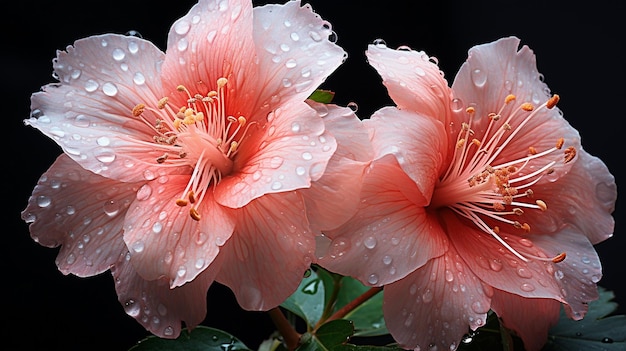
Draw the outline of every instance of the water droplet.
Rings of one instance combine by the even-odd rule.
[[[215,38],[217,33],[216,30],[211,30],[207,35],[207,40],[210,44],[211,43],[213,42]]]
[[[185,20],[180,20],[174,24],[174,31],[179,35],[184,35],[189,31],[190,27],[190,23]]]
[[[275,182],[271,185],[272,190],[278,190],[282,188],[282,183],[277,181]]]
[[[136,72],[133,78],[133,82],[138,85],[142,85],[144,84],[146,80],[144,75],[140,72]]]
[[[369,249],[374,249],[377,243],[376,238],[372,236],[368,236],[364,241],[364,246]]]
[[[51,203],[51,198],[47,196],[41,195],[37,197],[37,204],[38,206],[43,208],[48,207]]]
[[[497,259],[491,259],[489,263],[490,267],[493,271],[498,272],[501,270],[502,270],[503,265],[501,261]]]
[[[478,87],[483,87],[485,84],[487,80],[487,76],[486,72],[480,69],[474,69],[471,73],[471,77],[474,84]]]
[[[89,79],[85,84],[85,90],[88,92],[94,92],[99,86],[99,85],[95,80]]]
[[[140,312],[140,306],[133,299],[129,299],[124,303],[124,307],[125,311],[129,316],[134,317],[138,316]]]
[[[186,275],[186,271],[187,271],[186,267],[181,265],[178,269],[177,272],[177,276],[182,278],[183,277]]]
[[[454,276],[452,272],[451,271],[446,269],[445,272],[445,280],[449,282],[452,282],[454,280]]]
[[[97,144],[101,146],[106,146],[110,145],[110,139],[108,137],[104,136],[101,137],[97,139]]]
[[[393,260],[391,256],[387,255],[385,255],[382,260],[385,265],[388,265],[392,263],[392,259]]]
[[[293,41],[299,41],[300,37],[299,37],[298,33],[294,32],[292,32],[290,36]]]
[[[314,31],[309,31],[308,35],[309,33],[310,38],[317,42],[321,41],[322,39],[322,37],[318,32]]]
[[[426,289],[426,291],[422,294],[422,298],[423,302],[428,303],[432,301],[433,297],[433,293],[431,289]]]
[[[347,105],[347,107],[351,110],[353,111],[351,112],[356,112],[358,111],[358,107],[357,103],[353,102],[349,102]]]
[[[530,278],[532,277],[532,273],[530,270],[523,268],[518,268],[516,272],[517,272],[518,276],[522,277],[523,278]]]
[[[605,337],[601,339],[601,342],[604,343],[613,343],[614,341],[613,339],[608,337]]]
[[[303,152],[302,155],[302,157],[303,159],[309,161],[307,160],[312,160],[313,156],[311,153],[307,152]]]
[[[285,62],[285,66],[288,68],[293,68],[297,66],[297,61],[294,59],[290,59]]]
[[[141,34],[138,31],[134,30],[130,30],[125,33],[126,36],[130,36],[139,38],[143,38]]]
[[[380,39],[375,39],[373,42],[374,46],[377,46],[375,47],[383,49],[387,48],[386,42],[382,39],[378,38]]]
[[[139,253],[143,251],[145,247],[144,243],[141,241],[136,241],[132,246],[132,250],[135,252]]]
[[[560,270],[558,270],[554,272],[554,275],[557,280],[559,280],[563,279],[564,275],[564,273]]]
[[[115,84],[108,82],[103,85],[102,90],[105,95],[113,97],[114,96],[118,93],[118,90]]]
[[[205,264],[205,260],[201,258],[198,258],[195,263],[195,268],[199,270],[203,268]]]
[[[368,281],[368,283],[373,285],[378,283],[379,278],[377,274],[373,273],[374,274],[370,274],[367,281]]]
[[[282,157],[278,156],[274,156],[270,161],[270,167],[275,169],[280,167],[283,163],[284,159]]]
[[[299,132],[301,128],[299,123],[297,122],[293,122],[291,128],[292,132],[297,133]]]
[[[95,156],[97,160],[103,163],[110,163],[114,161],[116,157],[116,156],[111,150],[107,149],[101,149],[103,150],[98,150],[96,155]]]
[[[306,173],[306,169],[303,167],[302,166],[298,166],[297,168],[296,166],[296,174],[300,176],[304,175]]]
[[[155,222],[153,225],[152,230],[154,233],[158,233],[162,231],[163,226],[161,222]]]
[[[108,200],[110,201],[105,202],[103,206],[104,213],[111,217],[115,216],[119,213],[120,207],[118,203],[113,200]]]
[[[521,290],[528,292],[534,291],[535,290],[535,286],[529,283],[523,283],[520,288],[521,288]]]
[[[122,49],[118,48],[117,48],[113,50],[112,55],[114,59],[114,60],[119,61],[123,60],[125,57],[125,53]]]

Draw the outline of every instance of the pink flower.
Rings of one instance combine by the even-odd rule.
[[[519,39],[511,37],[472,48],[450,89],[433,59],[424,53],[405,49],[392,50],[382,45],[371,45],[367,51],[368,60],[379,73],[397,107],[384,107],[364,122],[369,129],[376,155],[365,176],[358,213],[338,229],[326,233],[332,240],[327,255],[320,260],[321,265],[335,272],[356,277],[369,286],[384,286],[384,314],[387,328],[402,347],[413,349],[456,349],[464,334],[483,325],[490,309],[498,315],[504,325],[519,334],[528,350],[539,350],[546,340],[548,329],[557,321],[561,304],[571,318],[582,319],[590,302],[598,297],[596,284],[601,278],[601,263],[592,245],[612,236],[614,221],[611,215],[616,201],[616,184],[604,163],[583,150],[578,132],[568,124],[557,107],[558,95],[551,95],[537,70],[533,52],[525,46],[518,50]]]
[[[215,280],[230,287],[243,309],[266,310],[277,306],[296,289],[315,256],[315,233],[305,212],[305,195],[299,193],[321,177],[338,145],[325,128],[321,115],[304,100],[344,61],[345,52],[329,40],[331,25],[298,1],[253,8],[250,1],[200,1],[183,17],[174,23],[169,33],[166,54],[142,38],[110,34],[82,39],[58,54],[53,66],[60,83],[51,84],[32,96],[32,117],[24,122],[52,138],[65,151],[39,181],[22,216],[29,225],[32,238],[47,247],[62,246],[56,262],[62,273],[88,277],[110,269],[115,279],[117,295],[128,313],[155,335],[170,338],[179,336],[182,320],[190,329],[201,322],[206,314],[206,291]]]

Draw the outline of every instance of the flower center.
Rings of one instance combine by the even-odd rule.
[[[228,82],[226,78],[217,79],[217,88],[205,95],[193,94],[185,86],[179,85],[176,90],[188,96],[184,106],[172,106],[166,96],[157,102],[157,109],[149,109],[159,116],[153,124],[141,115],[147,107],[143,104],[136,105],[132,112],[135,117],[139,117],[155,131],[151,145],[164,153],[154,161],[165,166],[176,166],[187,165],[192,169],[189,181],[176,204],[182,207],[190,205],[190,216],[195,220],[200,220],[198,209],[208,189],[221,181],[222,177],[231,173],[233,168],[233,159],[245,137],[250,125],[244,116],[235,117],[227,114],[225,110],[225,87]]]
[[[463,124],[458,134],[454,154],[449,166],[436,187],[429,207],[433,209],[445,207],[470,220],[479,228],[493,237],[508,250],[523,261],[534,259],[560,262],[565,259],[565,253],[561,253],[551,258],[545,258],[521,253],[514,249],[499,235],[500,229],[498,225],[490,226],[485,222],[488,219],[527,233],[532,232],[529,224],[518,220],[527,211],[548,211],[548,206],[544,200],[534,199],[532,187],[544,176],[553,172],[556,161],[545,157],[555,152],[564,152],[564,163],[570,162],[576,156],[576,150],[571,146],[562,151],[564,139],[559,137],[554,147],[539,151],[529,145],[527,155],[518,159],[496,163],[496,160],[530,120],[534,118],[541,109],[552,109],[557,103],[560,96],[554,95],[546,102],[536,108],[531,103],[523,103],[513,108],[507,116],[503,115],[507,106],[517,99],[514,95],[508,95],[498,113],[489,113],[489,123],[481,140],[474,138],[474,132],[471,127],[475,114],[475,110],[472,106],[465,110],[469,116],[468,122]],[[544,159],[546,163],[535,170],[527,170],[528,162]],[[521,118],[521,121],[514,130],[510,124],[513,118]]]

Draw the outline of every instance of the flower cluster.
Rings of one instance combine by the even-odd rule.
[[[583,319],[589,302],[595,300],[602,267],[593,246],[613,235],[616,184],[605,163],[583,150],[578,132],[565,120],[557,106],[559,96],[551,93],[537,71],[533,52],[513,36],[474,47],[451,85],[428,54],[404,48],[392,49],[377,41],[366,52],[369,63],[378,71],[395,105],[381,108],[371,116],[357,116],[351,108],[314,101],[308,98],[345,59],[347,54],[333,41],[332,26],[300,1],[254,7],[250,0],[201,0],[171,27],[165,52],[140,37],[110,34],[81,39],[57,54],[53,69],[59,80],[31,96],[31,117],[24,122],[52,138],[64,151],[39,180],[22,215],[34,240],[47,247],[60,247],[56,263],[61,272],[85,277],[111,271],[118,297],[126,312],[157,337],[178,338],[183,324],[192,329],[206,317],[206,291],[215,282],[230,287],[243,309],[266,311],[278,306],[295,291],[312,263],[384,290],[383,313],[388,329],[401,348],[416,350],[437,347],[456,350],[463,335],[484,325],[490,310],[496,313],[504,325],[519,335],[528,350],[540,350],[563,305],[572,319]]]

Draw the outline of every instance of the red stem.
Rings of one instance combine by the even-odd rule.
[[[289,322],[278,306],[268,311],[270,317],[277,328],[278,332],[282,335],[286,348],[290,351],[294,350],[298,347],[300,340],[301,335],[297,332]]]
[[[368,290],[358,297],[351,301],[329,317],[325,322],[328,322],[337,319],[341,319],[351,311],[384,289],[381,287],[373,287]]]

